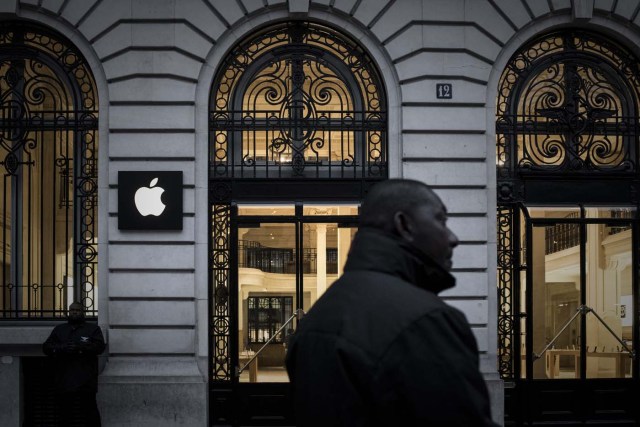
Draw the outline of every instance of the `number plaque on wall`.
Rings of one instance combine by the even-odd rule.
[[[436,84],[436,93],[437,99],[452,99],[452,84],[450,83],[443,83],[441,84]]]

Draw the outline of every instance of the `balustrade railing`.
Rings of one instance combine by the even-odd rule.
[[[546,255],[561,251],[579,245],[580,241],[580,226],[577,224],[561,223],[551,226],[545,227],[545,253]],[[579,218],[579,213],[571,213],[566,216],[566,218]]]
[[[611,218],[619,218],[632,219],[634,215],[634,211],[630,209],[618,209],[611,211]],[[630,229],[632,227],[629,225],[624,225],[620,226],[608,226],[608,235],[612,235],[620,233]]]
[[[291,274],[295,274],[295,249],[291,248],[275,248],[263,246],[260,242],[241,240],[238,243],[238,266],[242,268],[255,268],[267,273]],[[317,274],[317,252],[316,248],[303,248],[303,263],[302,268],[304,274]],[[337,248],[328,248],[326,251],[326,274],[337,274]]]
[[[551,226],[545,227],[545,253],[546,255],[558,252],[579,245],[580,241],[580,228],[579,224],[561,223]],[[621,219],[632,219],[635,213],[632,209],[612,209],[610,212],[610,218]],[[608,235],[614,235],[625,231],[631,228],[631,224],[612,225],[608,224],[604,232]],[[565,218],[579,218],[578,213],[571,213]]]

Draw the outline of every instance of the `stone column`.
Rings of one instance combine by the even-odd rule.
[[[317,298],[320,298],[322,294],[326,291],[327,286],[326,259],[326,240],[327,224],[316,224],[316,249],[317,253],[316,260],[316,276]]]
[[[351,242],[351,228],[337,228],[337,273],[339,278],[343,273],[344,266],[346,261]],[[338,212],[340,215],[344,214],[348,214],[348,207],[339,207]]]

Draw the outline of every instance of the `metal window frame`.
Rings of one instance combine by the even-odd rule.
[[[61,35],[34,23],[18,21],[5,21],[0,32],[0,61],[9,65],[8,73],[15,73],[8,78],[23,82],[12,90],[12,99],[17,97],[19,102],[13,106],[23,113],[17,116],[3,108],[7,115],[0,116],[0,130],[18,145],[12,145],[10,150],[6,148],[7,139],[0,138],[8,153],[0,163],[5,168],[5,174],[13,177],[12,206],[14,210],[12,230],[14,243],[12,260],[22,259],[17,254],[22,251],[20,231],[24,215],[16,210],[21,204],[22,190],[18,191],[22,174],[20,166],[26,164],[22,156],[35,148],[36,140],[29,142],[28,136],[34,134],[43,138],[45,133],[54,132],[56,145],[61,137],[55,133],[65,133],[65,143],[73,143],[73,153],[66,157],[61,155],[55,159],[56,167],[61,168],[60,179],[69,180],[73,188],[73,200],[69,200],[68,194],[60,195],[58,203],[72,210],[73,223],[66,226],[71,228],[73,251],[73,299],[83,303],[87,317],[96,319],[95,282],[97,278],[97,223],[98,109],[97,89],[89,65],[72,42]],[[48,284],[31,281],[24,286],[21,276],[24,266],[12,262],[11,274],[13,285],[3,284],[3,293],[9,286],[11,294],[22,294],[17,288],[27,288],[27,309],[20,308],[25,303],[17,295],[13,302],[16,307],[1,307],[0,320],[57,319],[66,315],[66,305],[72,301],[64,301],[61,308],[56,308],[55,293],[65,293],[66,283]],[[56,81],[66,90],[63,95],[67,99],[52,97],[55,103],[68,102],[68,108],[49,110],[29,110],[29,105],[37,105],[45,101],[46,91],[24,93],[25,86],[43,84],[38,79],[39,75],[27,76],[24,71],[11,71],[15,62],[23,64],[27,61],[36,64],[44,64],[55,76]],[[40,292],[40,306],[47,286],[54,296],[53,309],[38,308],[38,301],[30,299],[33,292]]]

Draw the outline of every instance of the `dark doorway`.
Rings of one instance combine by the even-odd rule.
[[[23,398],[24,403],[23,412],[24,416],[23,427],[53,427],[57,426],[57,415],[55,401],[55,395],[53,373],[53,364],[50,358],[42,357],[21,357],[22,376]]]

